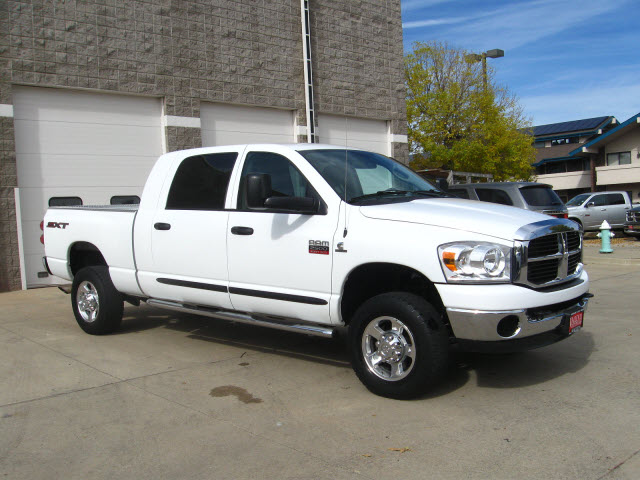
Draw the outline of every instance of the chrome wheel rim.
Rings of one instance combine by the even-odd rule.
[[[369,370],[378,377],[387,381],[397,381],[406,377],[412,370],[415,363],[416,348],[412,333],[406,325],[394,317],[384,316],[373,319],[366,327],[362,336],[362,351],[365,362]]]
[[[76,302],[79,314],[86,322],[91,323],[95,321],[99,313],[99,298],[98,293],[95,287],[91,282],[83,281],[78,288],[76,296]]]

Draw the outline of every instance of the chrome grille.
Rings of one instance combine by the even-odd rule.
[[[515,241],[514,276],[514,283],[526,285],[535,288],[541,288],[568,281],[579,276],[582,271],[582,234],[569,222],[561,220],[561,224],[554,224],[558,221],[541,222],[527,226],[524,230],[529,240]],[[544,225],[538,229],[532,228],[540,224]]]
[[[626,214],[626,221],[629,222],[640,222],[640,212],[634,211],[628,211]]]

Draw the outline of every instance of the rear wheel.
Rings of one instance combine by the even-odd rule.
[[[418,396],[437,383],[443,376],[447,369],[449,357],[448,333],[441,321],[438,312],[424,299],[411,293],[393,292],[376,296],[364,303],[357,311],[349,328],[352,365],[358,377],[369,390],[378,395],[394,398],[409,398]]]
[[[121,323],[123,314],[123,297],[115,288],[109,274],[108,267],[102,266],[83,267],[74,277],[71,295],[72,306],[76,320],[81,328],[87,333],[95,335],[101,335],[111,333],[117,329]]]

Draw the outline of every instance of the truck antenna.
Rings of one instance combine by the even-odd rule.
[[[345,115],[345,164],[344,187],[344,201],[345,211],[343,237],[344,238],[346,237],[348,232],[347,221],[348,208],[347,207],[347,187],[348,165],[348,129],[347,118]]]

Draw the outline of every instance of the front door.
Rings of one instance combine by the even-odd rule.
[[[338,224],[338,212],[324,209],[321,213],[309,215],[276,212],[266,209],[252,210],[247,206],[244,189],[244,179],[251,173],[265,173],[271,176],[272,196],[315,197],[322,201],[314,188],[292,161],[283,155],[269,152],[249,152],[246,157],[240,178],[237,209],[229,213],[227,236],[229,277],[229,292],[234,309],[238,310],[318,322],[328,321],[329,315],[329,302],[331,294],[331,276],[333,253],[333,238]]]
[[[584,222],[584,229],[599,227],[605,219],[607,210],[606,201],[606,193],[595,195],[588,199],[584,206],[585,211]]]

